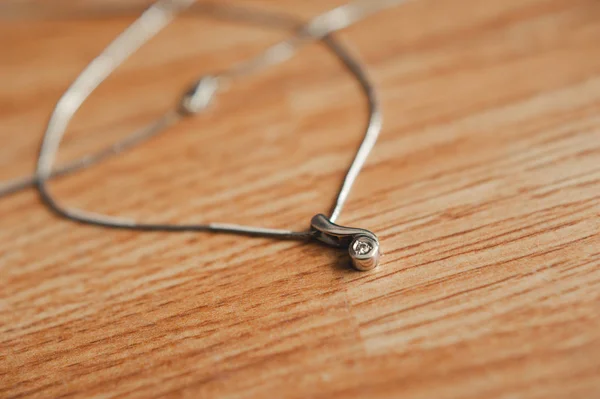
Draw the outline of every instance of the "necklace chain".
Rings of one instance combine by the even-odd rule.
[[[17,179],[0,187],[0,197],[36,184],[43,202],[58,215],[77,222],[113,228],[153,231],[208,231],[277,238],[298,239],[316,238],[331,245],[340,242],[349,249],[355,267],[362,270],[376,266],[379,250],[379,244],[375,235],[366,230],[347,228],[334,224],[341,212],[353,185],[376,141],[382,128],[382,118],[374,87],[368,78],[363,68],[330,34],[354,23],[379,10],[402,3],[407,0],[356,0],[320,15],[301,25],[289,18],[271,16],[270,20],[296,29],[296,35],[272,46],[257,56],[234,66],[219,74],[203,77],[184,94],[179,106],[148,125],[134,132],[123,140],[100,151],[55,169],[53,165],[63,137],[72,118],[93,91],[129,57],[171,22],[182,11],[200,6],[192,0],[159,0],[145,11],[83,70],[56,104],[45,132],[39,153],[35,176]],[[62,206],[52,195],[47,185],[49,179],[93,165],[110,156],[118,154],[167,129],[186,116],[204,111],[218,91],[240,77],[252,74],[289,59],[302,44],[319,39],[324,41],[343,62],[359,83],[368,101],[369,116],[363,139],[341,185],[329,218],[322,215],[313,219],[310,230],[296,231],[220,223],[194,224],[163,224],[141,223],[131,220],[112,216],[96,214]]]

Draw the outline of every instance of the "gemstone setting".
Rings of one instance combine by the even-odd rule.
[[[376,268],[379,262],[380,253],[379,248],[379,242],[375,236],[367,235],[359,235],[354,237],[349,247],[349,254],[354,268],[361,271],[367,271]]]
[[[370,242],[364,239],[359,238],[354,242],[352,247],[356,255],[365,255],[372,251],[373,247]]]

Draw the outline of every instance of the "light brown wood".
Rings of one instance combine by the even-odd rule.
[[[364,60],[382,95],[386,127],[339,223],[371,229],[380,236],[385,257],[379,270],[362,274],[349,269],[345,253],[311,244],[221,235],[144,233],[108,230],[61,221],[41,205],[33,189],[0,200],[0,398],[108,397],[334,398],[599,398],[600,389],[600,2],[593,0],[421,0],[368,19],[338,35]],[[221,97],[211,113],[188,120],[138,149],[53,184],[53,190],[70,206],[146,220],[234,222],[302,230],[315,213],[327,211],[358,141],[366,116],[364,100],[352,78],[322,45],[310,45],[288,63],[242,82]],[[231,65],[285,36],[282,32],[203,18],[183,17],[124,65],[88,102],[71,127],[60,157],[66,161],[116,139],[173,105],[180,91],[198,75]],[[58,97],[82,68],[132,19],[128,17],[83,20],[13,20],[0,23],[0,180],[30,173],[45,121]],[[244,1],[308,18],[343,1]]]

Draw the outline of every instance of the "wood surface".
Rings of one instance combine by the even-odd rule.
[[[375,16],[337,34],[365,63],[378,88],[385,113],[385,129],[338,222],[377,232],[385,255],[379,270],[363,273],[350,270],[345,252],[308,243],[205,234],[142,233],[110,230],[62,221],[43,207],[33,189],[0,200],[0,398],[218,397],[223,398],[600,398],[600,2],[596,0],[420,0]],[[211,112],[188,120],[129,153],[53,183],[51,188],[68,206],[151,221],[192,222],[215,221],[304,230],[314,214],[328,210],[358,141],[366,118],[365,101],[356,83],[324,45],[312,44],[287,63],[240,82],[220,97]],[[172,107],[182,90],[199,75],[227,67],[286,36],[286,32],[195,16],[182,17],[132,58],[96,92],[72,123],[59,159],[64,162],[113,141]],[[6,18],[0,24],[0,180],[31,173],[43,128],[52,107],[75,76],[133,18],[123,16],[96,18]],[[234,4],[254,5],[308,18],[343,2],[330,0],[247,1]]]

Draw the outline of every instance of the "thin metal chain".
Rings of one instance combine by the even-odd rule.
[[[49,192],[46,181],[53,176],[63,174],[90,165],[133,146],[145,139],[162,131],[190,112],[202,111],[223,82],[261,70],[268,66],[288,59],[300,45],[311,40],[322,39],[332,48],[358,80],[368,99],[369,105],[369,122],[362,142],[342,184],[330,217],[332,222],[338,217],[349,194],[351,188],[375,143],[381,129],[381,115],[373,87],[361,66],[340,46],[327,35],[345,27],[380,9],[401,3],[406,0],[373,1],[359,0],[337,8],[315,18],[300,29],[298,35],[274,46],[255,58],[237,65],[223,73],[202,81],[183,99],[183,112],[171,111],[155,122],[135,133],[123,141],[90,157],[84,158],[53,172],[53,164],[63,136],[71,119],[88,96],[127,58],[174,19],[178,12],[192,5],[193,0],[163,1],[157,2],[147,10],[94,60],[73,83],[58,102],[48,124],[40,150],[35,177],[21,182],[21,186],[34,181],[45,204],[59,215],[78,222],[123,229],[173,231],[208,231],[283,238],[302,239],[313,237],[314,231],[294,231],[220,223],[198,224],[164,224],[140,223],[130,220],[85,212],[61,206]]]
[[[119,154],[135,147],[166,130],[189,114],[171,110],[158,119],[135,131],[119,141],[99,150],[94,153],[85,155],[58,167],[54,168],[51,177],[55,178],[65,176],[97,164],[106,159]],[[304,25],[298,20],[290,16],[266,11],[261,11],[246,7],[214,4],[208,3],[194,3],[188,10],[194,13],[208,14],[212,17],[257,25],[290,30],[298,30]],[[117,6],[113,5],[109,7],[99,6],[93,7],[89,10],[85,9],[75,9],[74,15],[67,10],[63,10],[57,13],[55,8],[40,6],[23,14],[19,7],[10,7],[3,11],[8,15],[14,14],[21,19],[31,15],[35,18],[72,17],[79,18],[84,17],[126,15],[139,13],[139,6],[133,6],[125,4]],[[35,186],[37,181],[37,175],[27,175],[0,183],[0,198],[10,195]],[[328,46],[335,41],[330,37],[323,41],[338,58],[337,48],[344,50],[342,45],[338,43],[336,48]]]
[[[52,178],[61,177],[92,166],[97,164],[106,159],[138,146],[143,142],[163,132],[182,118],[180,114],[175,111],[170,110],[160,118],[141,128],[135,131],[119,141],[93,153],[69,162],[54,169],[51,175]],[[0,185],[0,198],[35,186],[37,182],[37,175],[30,175],[12,179]]]

